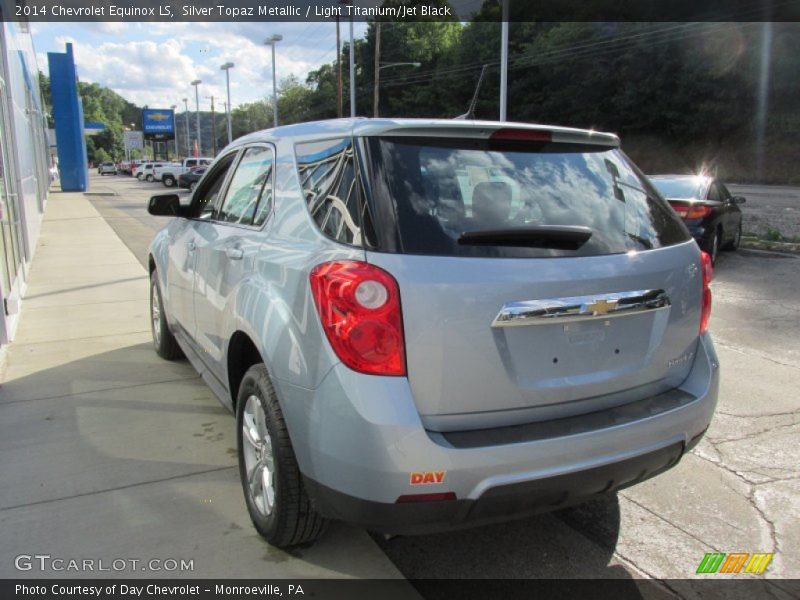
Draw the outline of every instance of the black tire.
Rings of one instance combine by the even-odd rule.
[[[175,186],[176,182],[175,178],[171,175],[166,175],[162,177],[162,182],[165,187],[171,187]]]
[[[139,181],[142,181],[143,177],[144,176],[140,173],[136,175],[136,179]]]
[[[154,177],[152,174],[148,174],[145,179],[146,179],[147,182],[152,182],[154,181]]]
[[[738,249],[740,244],[742,233],[742,226],[741,221],[738,226],[735,234],[733,239],[725,245],[724,249],[730,251],[734,251]]]
[[[707,243],[705,250],[709,255],[711,259],[712,267],[716,264],[717,259],[720,247],[720,240],[719,229],[715,229],[712,234]]]
[[[157,276],[155,269],[151,274],[150,297],[150,314],[151,330],[153,337],[154,349],[159,356],[167,360],[173,360],[184,357],[184,355],[173,334],[169,329],[164,309]],[[157,321],[154,315],[154,301],[157,301],[159,316]]]
[[[326,529],[328,521],[315,511],[305,490],[283,416],[271,381],[264,364],[255,364],[247,371],[242,380],[237,398],[236,410],[237,444],[240,476],[247,509],[256,530],[270,544],[280,549],[311,543],[320,537]],[[274,494],[271,509],[265,512],[257,506],[249,481],[246,453],[254,447],[243,435],[248,401],[252,397],[252,407],[260,407],[265,417],[272,459],[271,481]],[[255,462],[254,471],[260,464],[266,453],[265,444],[261,446],[263,454],[250,452],[250,460]],[[262,491],[264,487],[263,479],[260,483]]]

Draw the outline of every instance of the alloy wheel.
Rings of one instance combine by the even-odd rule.
[[[272,445],[261,400],[254,394],[247,397],[242,423],[244,461],[247,480],[247,489],[253,504],[262,515],[269,516],[273,511],[275,504],[275,463]]]
[[[161,340],[161,317],[162,313],[159,298],[157,283],[154,278],[151,285],[151,318],[154,342],[157,348],[160,344]]]

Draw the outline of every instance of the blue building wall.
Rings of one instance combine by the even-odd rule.
[[[48,53],[48,57],[52,102],[52,109],[55,125],[62,191],[86,191],[88,184],[88,170],[86,146],[84,134],[84,126],[83,109],[77,86],[77,73],[73,56],[72,43],[66,43],[66,53]]]

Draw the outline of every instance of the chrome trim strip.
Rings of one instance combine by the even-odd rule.
[[[664,290],[639,290],[593,295],[515,302],[504,305],[492,323],[493,328],[551,324],[555,322],[603,319],[611,318],[669,307],[671,303],[669,298]]]

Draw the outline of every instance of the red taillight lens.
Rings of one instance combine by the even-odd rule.
[[[672,201],[669,203],[678,216],[687,220],[704,218],[712,212],[712,207],[704,204]]]
[[[548,131],[525,129],[503,128],[495,131],[490,137],[491,140],[507,141],[548,142],[552,141],[552,132]]]
[[[710,255],[703,251],[701,255],[702,285],[702,303],[699,333],[702,334],[707,331],[711,312],[712,300],[711,290],[709,286],[713,276],[713,268]]]
[[[367,263],[352,261],[337,261],[321,264],[314,268],[310,275],[311,290],[327,337],[333,349],[341,361],[350,368],[361,373],[380,375],[406,376],[404,340],[399,289],[393,277],[385,271]]]

